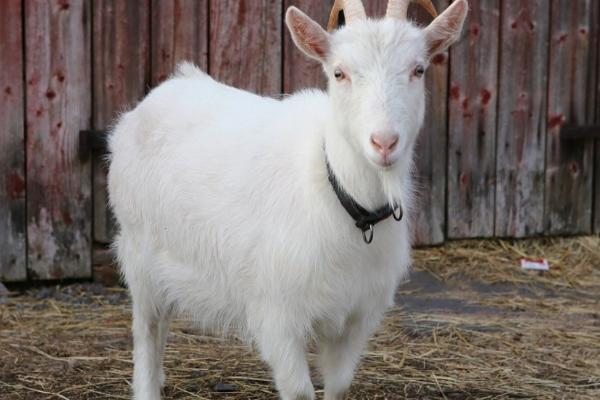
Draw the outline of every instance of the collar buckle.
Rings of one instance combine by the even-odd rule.
[[[374,234],[374,225],[386,219],[391,216],[397,221],[401,220],[403,216],[403,210],[400,204],[394,204],[394,206],[387,204],[374,211],[368,211],[354,200],[341,186],[335,176],[327,159],[325,158],[328,175],[328,179],[338,199],[343,207],[350,216],[355,221],[355,225],[361,230],[364,242],[368,244],[372,242]]]

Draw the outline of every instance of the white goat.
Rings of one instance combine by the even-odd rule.
[[[182,64],[174,77],[157,87],[134,109],[121,117],[110,138],[111,160],[109,178],[110,201],[121,228],[115,246],[133,301],[134,370],[133,389],[136,400],[158,400],[164,379],[162,360],[171,315],[185,315],[194,319],[202,329],[221,332],[232,326],[257,346],[263,359],[271,366],[281,399],[315,399],[305,352],[309,339],[317,342],[327,400],[342,399],[350,386],[362,350],[387,307],[393,304],[396,287],[408,271],[410,260],[410,230],[406,220],[398,222],[389,217],[393,211],[399,220],[400,204],[410,211],[412,157],[415,140],[424,119],[425,91],[422,76],[432,56],[454,42],[459,36],[468,8],[466,0],[457,0],[424,30],[405,20],[409,0],[390,0],[385,19],[367,20],[361,0],[336,1],[329,25],[336,26],[339,9],[344,11],[346,26],[327,32],[295,7],[288,8],[285,21],[298,48],[321,63],[330,83],[327,92],[309,89],[280,100],[262,97],[218,83],[191,64]],[[373,211],[384,205],[383,213],[366,215],[367,222],[354,220],[345,209],[349,204]],[[436,13],[429,0],[420,0],[421,5]],[[373,225],[379,221],[372,244]]]

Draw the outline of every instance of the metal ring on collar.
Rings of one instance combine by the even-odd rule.
[[[401,205],[396,206],[398,207],[392,209],[393,218],[397,221],[401,221],[403,217],[403,210]]]
[[[369,244],[372,242],[373,238],[374,231],[373,226],[372,224],[369,224],[369,228],[365,230],[362,230],[363,239],[365,242],[365,243]],[[366,234],[366,232],[369,232],[369,235]]]

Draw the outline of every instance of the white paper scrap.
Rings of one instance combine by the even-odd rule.
[[[549,265],[547,260],[545,259],[527,259],[523,258],[525,259],[521,259],[521,266],[523,270],[529,270],[548,271],[549,269]]]

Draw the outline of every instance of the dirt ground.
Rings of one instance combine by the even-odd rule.
[[[357,373],[349,399],[600,399],[600,237],[579,238],[518,241],[479,241],[457,242],[441,247],[417,251],[411,280],[400,288],[397,297],[398,308],[392,309],[370,344]],[[40,287],[0,296],[0,399],[128,399],[131,375],[130,304],[125,290],[86,283],[62,286]],[[187,321],[176,321],[169,336],[166,357],[167,384],[164,399],[277,399],[267,367],[259,361],[253,351],[234,339],[222,339],[200,335]],[[518,261],[520,257],[543,257],[549,260],[552,270],[542,273],[521,271]],[[321,397],[322,385],[316,373],[313,380]]]

